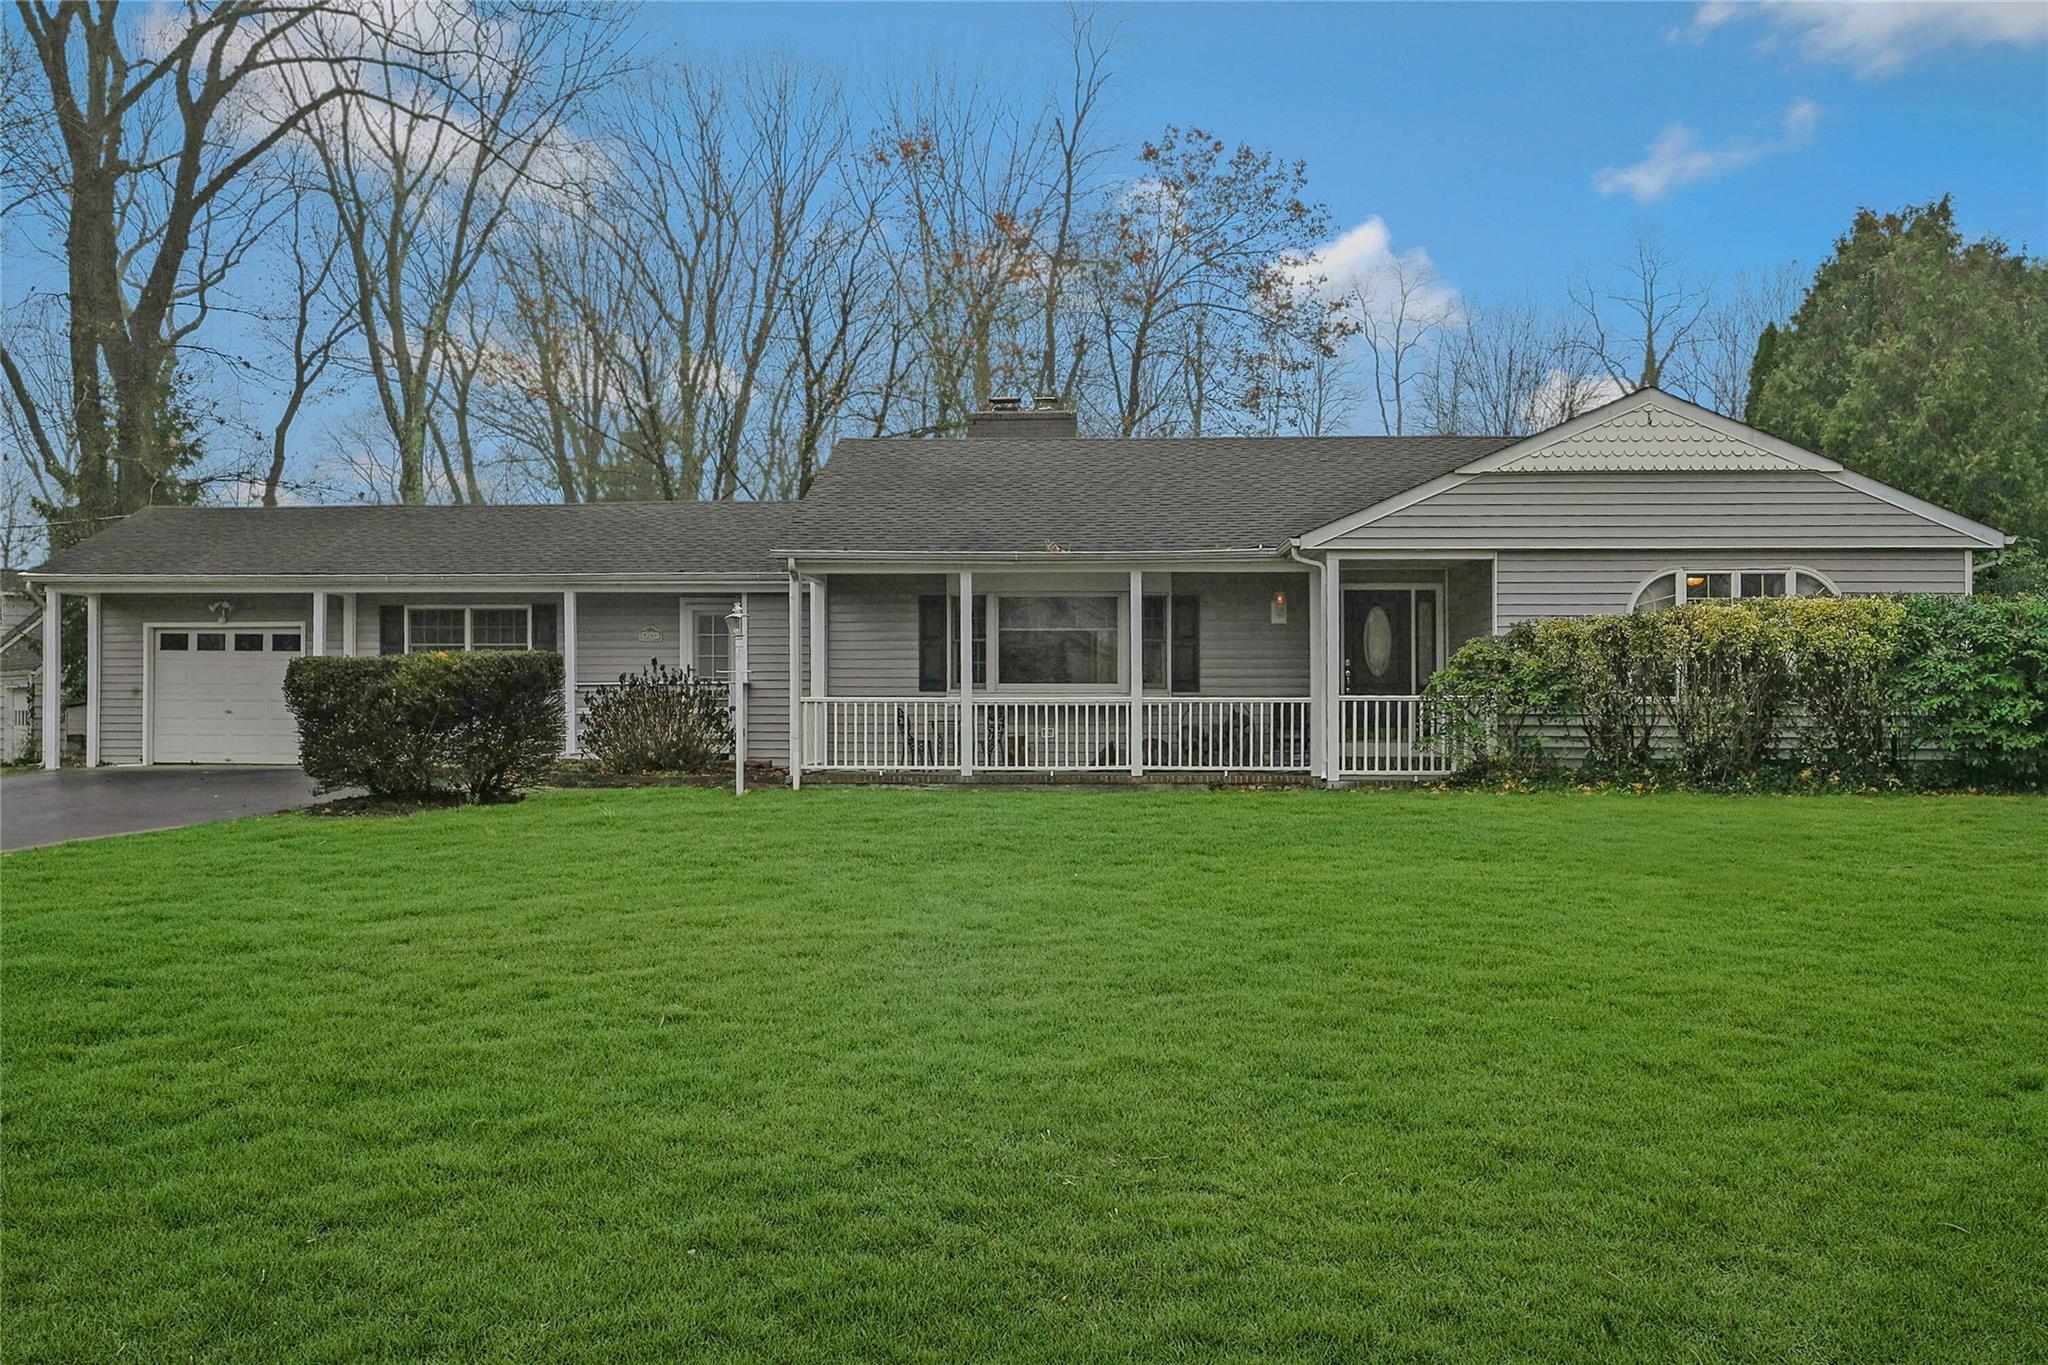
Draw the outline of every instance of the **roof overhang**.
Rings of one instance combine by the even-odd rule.
[[[1197,571],[1210,568],[1289,568],[1286,545],[1277,546],[1221,550],[1106,551],[1093,552],[1071,551],[900,551],[789,549],[772,552],[797,572],[806,567],[827,567],[840,572],[942,572],[950,569],[1019,568],[1040,572],[1097,571],[1107,568],[1140,566],[1161,570]]]
[[[37,583],[66,592],[172,592],[222,589],[277,592],[375,592],[524,590],[528,591],[609,590],[641,592],[781,588],[784,576],[771,571],[745,573],[633,574],[383,574],[379,575],[257,574],[50,574],[30,570],[27,576]]]

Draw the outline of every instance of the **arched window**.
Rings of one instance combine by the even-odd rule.
[[[1819,573],[1803,566],[1756,568],[1678,568],[1662,570],[1641,584],[1631,599],[1630,613],[1642,614],[1688,604],[1725,603],[1747,598],[1804,597],[1837,597],[1835,586]]]

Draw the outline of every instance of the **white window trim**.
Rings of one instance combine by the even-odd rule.
[[[1784,598],[1793,597],[1794,575],[1802,573],[1822,583],[1835,598],[1844,596],[1829,576],[1801,563],[1788,565],[1704,566],[1692,565],[1662,569],[1647,577],[1631,595],[1627,614],[1636,614],[1645,593],[1653,586],[1668,578],[1675,584],[1674,608],[1687,605],[1685,578],[1689,575],[1725,574],[1730,576],[1733,595],[1729,598],[1702,598],[1703,601],[1728,601],[1743,600],[1741,579],[1744,574],[1778,574],[1784,579]]]
[[[699,619],[713,615],[724,625],[730,639],[730,625],[727,619],[731,613],[731,607],[686,602],[682,607],[680,661],[684,670],[702,677],[724,682],[731,674],[722,676],[702,672],[698,667],[697,655],[697,631]]]
[[[461,611],[463,615],[463,641],[459,652],[473,652],[473,612],[480,610],[514,610],[523,612],[526,624],[524,652],[530,652],[534,649],[533,620],[533,605],[529,603],[404,603],[404,653],[409,654],[413,652],[411,615],[416,611]],[[491,652],[521,652],[495,646]],[[431,647],[435,651],[446,650],[452,647],[439,645]]]
[[[986,657],[987,690],[1023,695],[1122,695],[1128,690],[1130,613],[1129,592],[1071,588],[1066,590],[1048,589],[985,593],[987,618]],[[1001,603],[1006,598],[1029,599],[1046,597],[1111,598],[1116,602],[1115,643],[1116,677],[1113,682],[1071,684],[1067,683],[1004,683],[1000,677]]]

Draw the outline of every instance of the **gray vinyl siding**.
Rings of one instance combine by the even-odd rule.
[[[1308,695],[1310,602],[1307,574],[1216,574],[1178,573],[1171,575],[1172,592],[1200,600],[1200,694],[1216,696],[1294,697]],[[938,576],[840,576],[827,580],[827,669],[831,696],[902,697],[918,693],[918,597],[951,591],[950,581]],[[1287,623],[1271,624],[1271,595],[1282,590],[1290,597]],[[1147,582],[1148,593],[1164,590],[1164,577],[1154,574]],[[1127,596],[1128,587],[1098,588],[1092,584],[1076,591],[1108,591]]]
[[[1975,547],[1980,542],[1882,500],[1847,487],[1818,472],[1775,471],[1738,473],[1486,474],[1393,513],[1331,542],[1332,548],[1485,549],[1499,548],[1629,548],[1665,544],[1704,548],[1737,548],[1784,543],[1818,547],[1919,546]]]
[[[202,623],[214,620],[210,605],[225,599],[234,605],[228,622],[296,622],[310,644],[311,594],[105,594],[101,601],[100,761],[107,764],[140,764],[143,753],[145,623]]]
[[[1522,620],[1627,612],[1639,587],[1653,574],[1670,569],[1761,569],[1803,566],[1825,575],[1843,594],[1922,593],[1960,594],[1965,591],[1965,552],[1956,549],[1843,550],[1809,549],[1730,552],[1704,549],[1693,551],[1574,552],[1502,551],[1498,558],[1500,628]]]
[[[1200,604],[1200,695],[1259,697],[1306,697],[1310,686],[1309,628],[1312,616],[1308,575],[1238,575],[1177,573],[1172,578],[1173,593],[1197,596]],[[1288,621],[1282,626],[1271,623],[1271,595],[1282,590],[1289,595]]]
[[[918,640],[918,598],[953,591],[949,580],[941,576],[873,576],[835,576],[826,579],[826,693],[838,697],[897,697],[917,694],[919,679]]]
[[[577,672],[580,685],[614,683],[621,675],[642,672],[653,661],[668,667],[681,667],[689,662],[694,643],[685,636],[697,611],[710,611],[722,616],[730,610],[736,594],[601,594],[584,592],[577,598]],[[642,632],[655,633],[656,639],[642,639]],[[786,641],[778,640],[775,647],[786,649]]]
[[[748,756],[751,761],[787,763],[789,756],[789,612],[786,592],[754,592],[746,595],[749,628],[751,684],[748,697]],[[801,668],[808,669],[808,631],[799,643]]]

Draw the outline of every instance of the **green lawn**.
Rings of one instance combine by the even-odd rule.
[[[282,817],[14,855],[1,861],[5,1199],[0,1354],[26,1359],[1207,1358],[2023,1359],[2048,1357],[2048,810],[2041,799],[840,790],[580,792],[388,821]]]

